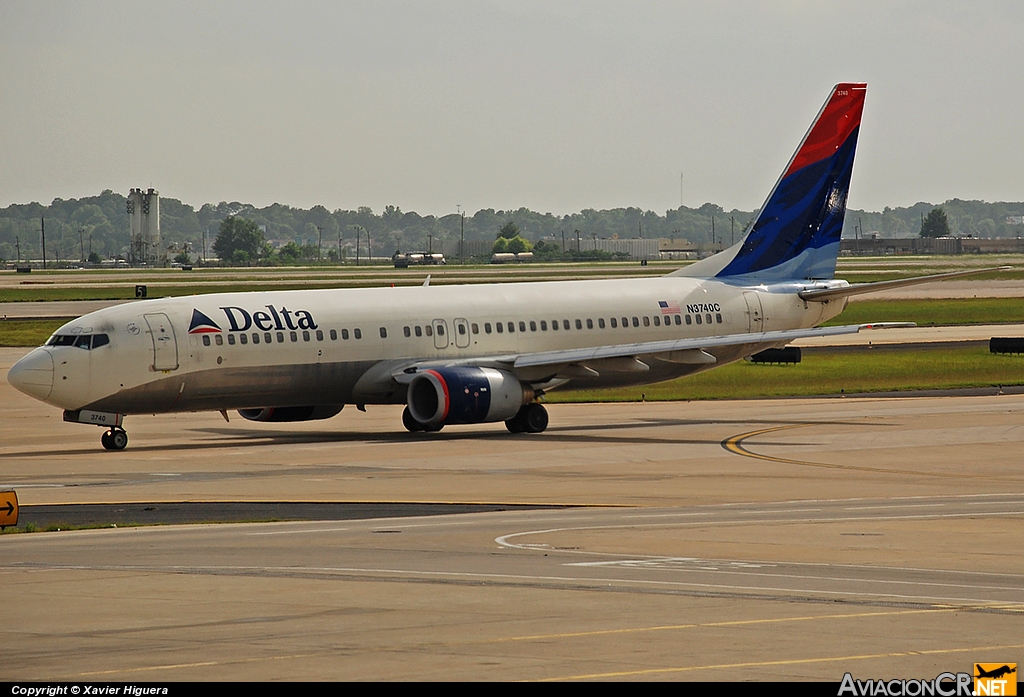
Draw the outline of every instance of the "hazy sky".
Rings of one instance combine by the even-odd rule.
[[[657,211],[711,202],[743,209],[759,207],[835,82],[868,81],[869,87],[849,206],[872,210],[952,197],[1024,201],[1024,4],[1018,1],[700,2],[405,1],[343,2],[0,1],[0,206],[151,186],[193,205],[222,200],[340,208],[393,205],[427,214],[523,207],[563,214],[589,208],[636,206]]]

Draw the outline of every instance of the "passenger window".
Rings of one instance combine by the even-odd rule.
[[[588,318],[586,321],[587,327],[589,329],[593,329],[594,327],[593,320]],[[579,325],[579,320],[577,320],[577,329],[581,328]]]
[[[239,335],[239,340],[242,345],[246,345],[248,342],[248,335],[247,335],[243,333]]]
[[[273,338],[271,333],[267,331],[264,335],[265,343],[269,344],[273,343]]]
[[[605,328],[605,321],[603,318],[599,318],[598,321],[598,326],[601,330]]]
[[[385,327],[380,327],[379,330],[380,337],[383,339],[387,338],[387,331]]]
[[[362,339],[361,338],[361,331],[358,327],[353,330],[353,335],[356,340]]]
[[[260,339],[259,334],[254,332],[252,335],[252,343],[254,344],[258,344],[260,343]]]
[[[495,322],[495,327],[498,333],[503,333],[504,329],[503,323],[501,322]]]
[[[461,323],[457,323],[457,330],[460,335],[465,335],[466,333],[466,328],[465,324]]]
[[[610,320],[610,324],[611,328],[617,328],[617,319],[613,317]]]
[[[547,329],[547,322],[543,320],[540,323],[541,331],[546,331]]]
[[[530,331],[533,332],[537,331],[537,326],[535,321],[530,321],[529,325],[530,327]]]
[[[310,334],[308,330],[304,330],[302,333],[303,341],[305,342],[309,342],[310,340]]]
[[[721,313],[716,313],[715,318],[716,316],[716,322],[720,324],[724,321],[723,320]]]
[[[341,331],[341,336],[343,340],[348,340],[349,338],[349,330],[343,328]]]
[[[681,325],[681,317],[679,314],[675,314],[677,315],[674,315],[674,321],[675,325]]]
[[[421,327],[417,325],[417,326],[414,327],[415,336],[417,337],[421,337],[422,336],[422,332]]]
[[[706,323],[711,324],[712,322],[712,316],[709,312],[707,315],[706,313]]]
[[[687,314],[685,320],[687,325],[693,324],[692,323],[691,315]]]
[[[472,323],[471,326],[471,333],[475,335],[475,334],[479,334],[479,327],[477,323]]]
[[[563,329],[565,330],[569,330],[570,328],[570,324],[569,320],[565,319],[563,321]],[[577,322],[579,322],[578,319]],[[576,327],[579,328],[581,327]]]
[[[293,343],[298,341],[298,335],[296,331],[291,331],[290,334],[290,338]]]
[[[215,338],[215,341],[216,345],[221,346],[223,345],[223,336],[220,334],[216,334],[214,338]],[[96,343],[94,339],[94,347]],[[97,335],[100,336],[106,336],[104,335]]]
[[[227,340],[229,345],[235,345],[235,336],[232,334],[228,334]]]
[[[211,345],[211,341],[209,336],[208,334],[204,334],[203,336],[202,334],[202,341],[203,345],[207,347]]]
[[[525,332],[526,330],[526,326],[525,322],[521,321],[519,323],[519,331],[521,332]]]
[[[649,317],[644,315],[643,320],[643,324],[645,327],[649,327],[651,323]],[[635,317],[634,320],[636,319]]]
[[[635,327],[639,327],[639,320],[637,316],[632,317],[632,326]],[[647,319],[646,316],[645,319]]]
[[[515,329],[514,327],[514,323],[510,321],[509,323],[508,321],[508,332],[510,333],[514,333]]]
[[[412,337],[411,336],[411,331],[409,326],[405,326],[404,328],[403,326],[403,333],[406,338]]]
[[[433,335],[433,330],[431,325],[426,325],[424,328],[425,334],[429,337]]]
[[[490,323],[484,323],[484,330],[486,334],[488,334],[492,333],[492,327]]]
[[[628,317],[622,317],[622,327],[624,328],[628,328],[629,324]]]
[[[653,318],[654,326],[660,326],[660,317],[658,316],[654,316]]]
[[[444,336],[445,334],[445,330],[444,325],[440,324],[436,326],[436,331],[439,337],[440,336]]]
[[[696,324],[702,324],[702,316],[698,314],[696,315],[695,316]]]
[[[338,337],[337,332],[337,330],[331,328],[330,333],[330,337],[332,341],[336,341]]]
[[[277,332],[277,342],[280,343],[284,343],[285,340],[283,332]]]
[[[552,329],[553,331],[557,331],[559,329],[559,325],[558,320],[553,320],[552,323]],[[544,329],[543,322],[542,323],[542,330]]]

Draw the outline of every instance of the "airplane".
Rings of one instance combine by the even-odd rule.
[[[122,422],[127,415],[210,410],[263,422],[296,422],[334,417],[345,405],[404,404],[403,425],[411,432],[435,432],[448,425],[503,422],[511,433],[541,433],[549,423],[541,396],[563,387],[592,389],[653,383],[704,371],[801,338],[844,334],[903,323],[817,327],[840,313],[852,295],[974,273],[970,271],[853,285],[834,277],[867,84],[842,83],[835,86],[747,232],[737,244],[703,260],[658,278],[430,286],[400,287],[226,293],[137,301],[90,313],[66,324],[9,370],[7,379],[17,390],[64,410],[64,421],[103,426],[102,445],[109,450],[123,450],[129,441]]]

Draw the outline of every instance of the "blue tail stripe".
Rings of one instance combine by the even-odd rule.
[[[834,273],[838,245],[840,241],[859,130],[859,125],[832,156],[801,169],[782,179],[763,209],[736,256],[717,276],[732,277],[758,272],[761,280],[778,280],[814,277],[831,277]],[[776,267],[780,278],[763,273]]]

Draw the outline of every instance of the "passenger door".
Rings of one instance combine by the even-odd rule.
[[[153,344],[153,370],[158,371],[171,371],[179,368],[177,345],[173,327],[165,313],[152,313],[144,315]]]

